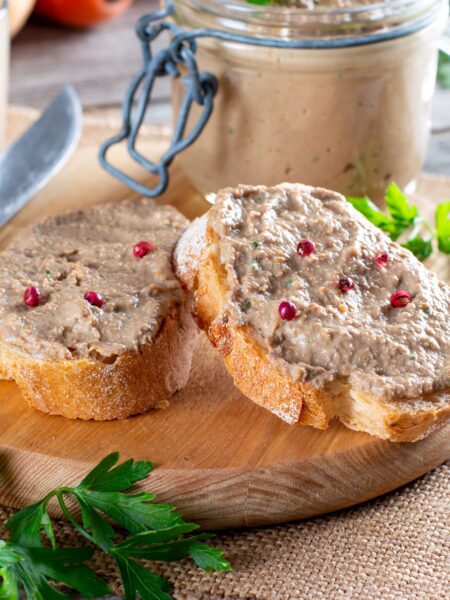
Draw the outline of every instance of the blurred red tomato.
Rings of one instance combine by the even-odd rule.
[[[122,13],[132,4],[133,0],[36,0],[35,14],[46,17],[58,23],[73,27],[85,28],[115,17]]]

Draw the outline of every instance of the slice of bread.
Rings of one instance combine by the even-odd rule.
[[[214,207],[189,227],[177,244],[175,259],[178,276],[193,293],[195,318],[221,355],[237,387],[251,399],[286,421],[326,429],[334,418],[340,419],[347,427],[397,442],[419,440],[446,423],[450,417],[450,290],[409,253],[364,219],[341,195],[326,190],[291,184],[282,184],[273,188],[244,186],[219,192]],[[410,303],[400,308],[393,294],[403,289],[410,294]],[[305,241],[314,243],[308,247],[297,245]],[[290,302],[287,309],[280,304]]]
[[[174,273],[172,259],[174,244],[189,222],[172,207],[159,205],[149,199],[99,206],[50,218],[22,232],[9,248],[0,254],[0,377],[16,381],[29,404],[45,412],[73,418],[103,420],[123,418],[154,408],[166,408],[170,396],[185,385],[189,375],[197,328],[192,317],[188,299]],[[38,304],[32,299],[25,303],[24,292],[29,287],[39,290]]]

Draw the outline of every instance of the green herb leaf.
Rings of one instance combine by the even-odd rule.
[[[46,577],[58,582],[63,583],[74,589],[87,598],[92,598],[108,594],[110,590],[106,583],[97,577],[93,570],[85,565],[77,564],[84,562],[92,557],[94,550],[89,548],[61,548],[57,549],[39,548],[27,550],[27,558],[34,567],[38,569],[40,573]]]
[[[409,225],[413,224],[418,214],[418,210],[416,206],[409,204],[405,195],[393,181],[387,188],[385,194],[385,202],[389,213],[395,221]]]
[[[129,557],[158,561],[172,562],[181,560],[186,557],[191,556],[191,549],[195,542],[208,539],[212,537],[207,534],[199,534],[199,535],[160,544],[150,545],[138,545],[121,549],[121,553]]]
[[[167,593],[169,586],[167,581],[145,569],[141,564],[134,560],[130,560],[117,554],[115,558],[120,571],[125,593],[124,600],[135,600],[137,591],[143,600],[170,600],[171,598]]]
[[[7,556],[10,565],[2,570],[2,584],[0,588],[0,598],[7,600],[15,600],[18,596],[19,587],[23,587],[28,597],[33,600],[54,600],[67,599],[67,595],[57,590],[49,583],[49,579],[68,585],[87,598],[107,595],[111,589],[87,566],[80,564],[92,557],[94,550],[89,548],[28,548],[4,541],[0,547],[0,562]],[[15,561],[10,561],[13,556]]]
[[[14,570],[11,568],[2,568],[0,571],[0,577],[1,581],[0,586],[0,600],[18,600],[19,596],[19,587],[18,582],[14,574]]]
[[[69,597],[65,594],[52,587],[44,577],[34,570],[29,571],[29,565],[26,567],[18,564],[14,569],[17,579],[23,587],[26,593],[28,598],[35,600],[69,600]]]
[[[127,490],[139,481],[146,479],[153,467],[153,463],[146,461],[134,462],[132,458],[128,460],[116,467],[112,468],[119,460],[119,453],[116,452],[109,455],[98,464],[83,480],[77,488],[81,490],[87,489],[102,492],[119,492]]]
[[[119,553],[114,556],[116,563],[119,570],[124,590],[124,600],[135,600],[137,590],[136,585],[136,581],[130,568],[129,564],[129,560],[126,558],[122,558]]]
[[[438,242],[438,246],[441,251],[447,254],[450,254],[450,201],[446,201],[438,205],[436,212],[435,218],[436,224],[436,234]]]
[[[125,591],[125,599],[135,600],[138,593],[143,600],[169,600],[168,583],[145,568],[136,559],[174,561],[190,556],[202,569],[219,571],[231,569],[221,552],[202,543],[211,536],[206,534],[190,535],[199,526],[184,521],[173,506],[153,503],[155,495],[145,492],[130,494],[122,493],[147,476],[152,468],[151,462],[127,460],[118,466],[119,454],[114,452],[100,462],[76,488],[63,487],[52,491],[41,501],[16,513],[6,524],[11,533],[11,542],[0,541],[0,600],[18,600],[20,589],[24,590],[28,600],[62,600],[69,597],[54,587],[52,581],[62,583],[76,590],[86,598],[102,596],[109,592],[108,586],[84,563],[92,557],[94,550],[90,548],[57,548],[51,519],[47,511],[48,502],[53,498],[57,499],[66,517],[77,531],[112,557],[116,562],[120,571]],[[107,516],[133,534],[122,542],[114,544],[116,533]],[[81,509],[81,525],[73,516],[65,500],[67,494],[76,499]],[[53,548],[42,546],[41,536],[45,532]]]
[[[439,52],[438,75],[438,80],[441,85],[445,88],[450,88],[450,55],[442,51]]]
[[[385,214],[374,205],[368,197],[359,198],[351,197],[346,199],[372,223],[390,235],[391,239],[397,241],[401,234],[408,230],[409,234],[409,239],[400,245],[408,249],[420,260],[425,260],[433,253],[433,239],[437,237],[439,250],[450,255],[450,201],[439,204],[436,211],[436,231],[426,222],[420,214],[417,207],[408,203],[407,198],[395,183],[391,183],[386,190],[385,198],[389,214]],[[427,230],[426,238],[419,235],[421,230]]]
[[[353,206],[357,210],[361,213],[373,224],[385,232],[388,233],[393,240],[397,239],[402,232],[406,229],[406,226],[399,225],[391,216],[384,213],[367,197],[348,197],[347,199]]]
[[[11,543],[0,540],[0,568],[7,567],[13,565],[17,562],[20,557],[17,551],[15,551]]]
[[[92,536],[96,544],[100,546],[103,550],[108,551],[110,548],[116,535],[112,526],[93,508],[86,502],[82,496],[77,496],[80,505],[83,524],[86,530],[90,530]]]
[[[190,546],[190,555],[194,561],[199,567],[208,572],[217,571],[217,572],[224,571],[230,571],[231,567],[228,561],[224,557],[224,553],[220,550],[206,545],[206,544],[195,542]]]
[[[48,520],[45,518],[46,512],[45,502],[39,502],[18,512],[7,522],[6,527],[11,533],[11,541],[17,544],[32,547],[37,547],[42,546],[40,532],[44,523],[48,529]]]
[[[158,531],[148,531],[137,534],[128,538],[122,542],[115,545],[115,548],[121,550],[133,549],[139,547],[170,541],[178,538],[184,534],[189,533],[199,528],[198,525],[191,523],[186,523]]]
[[[424,260],[428,258],[432,254],[433,248],[431,239],[425,239],[421,237],[415,237],[402,244],[403,247],[409,250],[420,260]]]
[[[48,514],[47,510],[45,510],[41,520],[41,524],[51,544],[52,548],[56,548],[56,542],[53,528],[51,520]]]
[[[179,514],[175,512],[174,507],[168,505],[164,505],[149,503],[154,499],[154,495],[143,492],[135,495],[127,495],[118,493],[94,492],[86,491],[82,493],[82,498],[93,507],[100,510],[120,525],[125,528],[133,534],[152,529],[156,530],[170,528],[183,522]]]

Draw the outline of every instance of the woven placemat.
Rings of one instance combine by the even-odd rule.
[[[297,598],[306,600],[361,599],[394,600],[418,599],[433,600],[450,598],[450,462],[408,486],[358,507],[327,516],[288,525],[218,534],[212,543],[225,551],[234,568],[233,572],[222,574],[207,574],[196,568],[190,561],[152,566],[155,571],[171,581],[173,597],[182,600],[285,600]],[[121,595],[118,576],[111,562],[98,554],[94,559],[93,566],[100,575],[106,578],[116,594]],[[82,541],[65,522],[57,524],[57,533],[60,543],[67,545],[77,545]],[[0,506],[1,528],[14,510]]]

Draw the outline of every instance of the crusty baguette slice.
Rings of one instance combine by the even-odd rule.
[[[187,296],[181,289],[172,269],[172,255],[174,244],[188,223],[173,207],[159,206],[152,201],[142,200],[92,208],[48,219],[22,233],[9,249],[0,254],[0,378],[16,381],[29,405],[42,411],[71,418],[103,420],[123,418],[155,408],[166,408],[171,394],[184,387],[188,378],[197,331]],[[24,288],[30,284],[41,289],[41,303],[35,307],[25,306],[22,297]],[[157,248],[139,260],[133,254],[133,246],[143,240],[151,241]],[[84,298],[84,292],[94,289],[105,297],[104,307],[91,306]]]
[[[116,357],[112,363],[86,359],[60,361],[36,359],[14,351],[5,344],[0,342],[0,379],[15,380],[29,405],[44,412],[74,419],[92,419],[101,421],[126,418],[130,416],[143,413],[152,408],[161,409],[168,407],[170,396],[185,386],[189,376],[193,349],[197,327],[184,304],[173,310],[165,319],[160,332],[153,343],[145,346],[140,350],[130,350]]]
[[[272,359],[251,326],[240,326],[230,318],[230,292],[227,282],[227,265],[221,262],[218,234],[213,226],[217,204],[209,213],[193,223],[179,240],[175,253],[178,276],[193,293],[196,318],[200,326],[207,334],[212,344],[223,357],[227,368],[239,389],[252,400],[275,414],[290,424],[299,423],[325,430],[332,419],[338,418],[349,428],[366,432],[384,439],[399,442],[411,442],[421,439],[447,422],[450,417],[450,391],[448,387],[419,397],[397,398],[388,398],[369,393],[346,378],[342,377],[320,387],[313,386],[306,381],[294,379],[279,362]],[[242,186],[237,191],[225,190],[217,197],[228,202],[234,193],[238,197],[252,192],[253,188]],[[278,192],[289,192],[292,186],[277,186]],[[298,186],[301,193],[310,193],[310,188]],[[267,190],[260,185],[257,190],[270,194],[273,190]],[[333,194],[320,189],[318,196]],[[334,195],[334,199],[345,202],[344,198]],[[360,220],[361,227],[371,226]],[[376,236],[383,235],[377,231],[371,232]],[[361,218],[355,212],[354,219]]]

